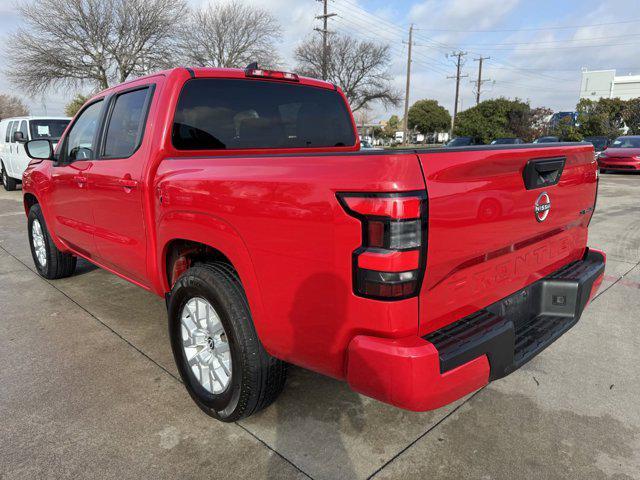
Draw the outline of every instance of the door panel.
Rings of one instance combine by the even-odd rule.
[[[87,200],[87,194],[88,180],[87,175],[93,164],[89,161],[77,161],[67,165],[54,166],[51,171],[51,189],[47,200],[55,223],[54,229],[58,237],[70,247],[88,257],[93,259],[95,248],[93,234],[94,224],[92,212]]]
[[[54,218],[56,233],[68,246],[88,257],[93,258],[95,254],[94,229],[94,220],[91,205],[88,198],[89,184],[89,173],[94,165],[94,161],[99,127],[103,116],[104,100],[98,100],[84,109],[80,114],[64,139],[59,153],[60,157],[51,169],[52,185],[48,200],[49,211]]]
[[[143,169],[147,154],[140,148],[145,125],[145,119],[151,97],[151,87],[146,87],[117,94],[111,101],[102,143],[100,159],[95,163],[90,175],[90,196],[95,223],[95,240],[98,254],[104,264],[140,283],[147,285],[146,251],[146,235],[143,211]]]

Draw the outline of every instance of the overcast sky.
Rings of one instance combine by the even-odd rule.
[[[484,78],[496,81],[483,85],[483,99],[501,96],[529,100],[533,106],[547,106],[556,110],[573,110],[578,98],[581,68],[598,69],[616,69],[618,75],[640,74],[640,17],[637,0],[410,0],[330,0],[330,11],[339,14],[330,20],[330,29],[340,33],[348,33],[362,39],[385,42],[391,46],[393,61],[390,69],[398,89],[404,91],[407,48],[406,43],[409,23],[416,24],[411,101],[431,97],[452,110],[454,93],[454,81],[446,78],[455,73],[453,62],[445,53],[457,50],[467,51],[462,74],[470,75],[461,82],[461,111],[473,105],[475,101],[471,80],[476,80],[478,63],[472,60],[480,55],[492,57],[484,65]],[[287,68],[293,69],[292,51],[300,40],[313,33],[313,27],[320,25],[313,17],[321,12],[321,3],[315,0],[245,0],[270,10],[283,26],[283,35],[279,47]],[[33,114],[62,114],[63,106],[76,92],[51,92],[41,98],[28,99]],[[4,38],[21,23],[12,0],[0,0],[0,37]],[[0,93],[21,94],[0,73]],[[373,107],[371,118],[386,118],[393,113],[400,113],[400,108],[386,111],[380,107]],[[196,7],[210,0],[191,0],[191,4]],[[4,69],[4,58],[0,58],[0,72]]]

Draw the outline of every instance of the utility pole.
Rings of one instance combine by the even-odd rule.
[[[403,143],[408,144],[408,137],[409,133],[408,122],[409,100],[410,96],[410,82],[411,72],[412,56],[413,34],[413,24],[411,24],[409,29],[408,52],[407,67],[406,80],[405,101],[404,108],[403,131]]]
[[[480,103],[481,90],[484,83],[492,81],[489,79],[482,80],[482,69],[484,60],[488,60],[492,57],[484,57],[480,56],[479,58],[475,58],[474,61],[479,61],[478,80],[472,83],[476,83],[476,105]]]
[[[315,18],[323,21],[323,29],[317,28],[313,30],[323,33],[323,46],[322,69],[322,79],[326,81],[328,76],[328,55],[329,51],[328,40],[328,34],[330,33],[328,29],[328,18],[338,15],[335,13],[328,13],[328,0],[315,0],[323,3],[323,15],[316,16]]]
[[[455,100],[454,109],[454,113],[452,118],[451,131],[451,135],[453,135],[453,131],[458,110],[460,81],[462,77],[463,78],[468,77],[468,75],[461,75],[462,59],[468,53],[460,51],[456,52],[455,51],[450,55],[453,57],[457,57],[457,72],[455,76],[450,76],[446,78],[452,79],[456,79]]]

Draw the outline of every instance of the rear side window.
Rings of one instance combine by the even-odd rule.
[[[146,113],[147,97],[149,92],[149,88],[145,88],[121,94],[117,97],[108,123],[104,145],[103,158],[125,158],[131,156],[137,149],[142,138]]]
[[[10,142],[11,140],[11,132],[14,122],[12,121],[8,123],[7,126],[5,137],[5,142]]]
[[[14,133],[18,130],[18,127],[20,122],[18,121],[14,121],[11,128],[10,137],[10,141],[13,143],[15,143],[14,137]]]
[[[342,98],[336,91],[295,84],[248,80],[214,79],[195,79],[187,82],[181,92],[174,119],[172,138],[174,147],[181,150],[275,148],[300,148],[353,146],[356,142],[350,115]]]

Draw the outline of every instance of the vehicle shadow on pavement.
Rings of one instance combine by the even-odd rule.
[[[296,367],[290,366],[289,378],[283,394],[264,414],[273,417],[273,430],[275,437],[272,445],[275,450],[314,478],[358,478],[347,444],[359,438],[365,426],[365,413],[360,395],[352,391],[345,382]],[[346,311],[346,296],[352,289],[331,272],[310,276],[300,287],[293,302],[289,319],[293,332],[294,348],[301,347],[308,351],[331,348],[337,343],[332,340],[343,328]],[[280,459],[274,458],[268,472],[268,479],[279,479],[278,474],[281,470]],[[320,299],[317,291],[332,291],[330,298]],[[321,319],[321,325],[310,325],[309,318]]]

